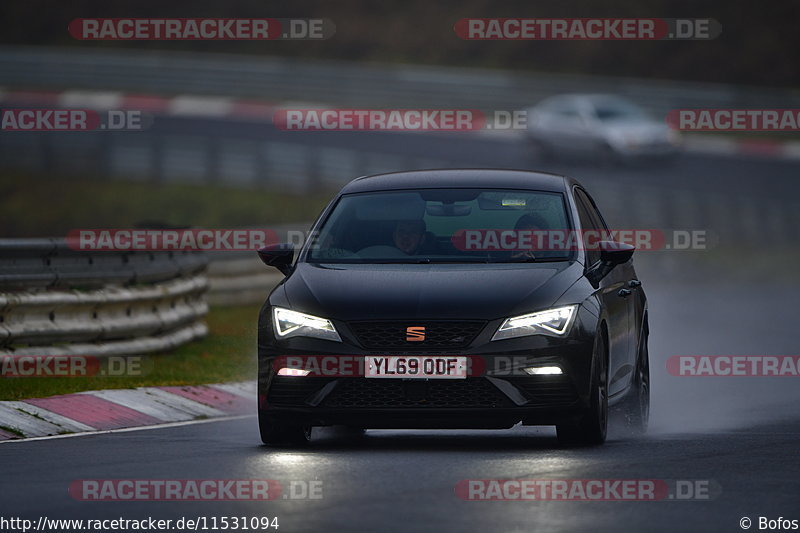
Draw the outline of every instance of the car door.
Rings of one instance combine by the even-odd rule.
[[[602,309],[601,314],[607,321],[609,338],[608,392],[610,397],[625,390],[633,371],[633,357],[631,320],[633,300],[629,282],[633,276],[631,267],[629,263],[616,266],[600,282],[596,293]],[[583,229],[597,231],[609,236],[608,228],[590,196],[581,187],[575,187],[574,192],[579,216]],[[600,260],[600,250],[586,250],[587,268]]]

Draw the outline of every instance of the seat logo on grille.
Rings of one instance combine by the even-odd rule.
[[[406,328],[407,337],[406,335],[406,341],[411,342],[420,342],[425,340],[425,327],[419,326],[410,326]]]

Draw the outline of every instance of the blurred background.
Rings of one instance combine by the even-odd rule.
[[[641,252],[636,260],[652,304],[652,352],[656,366],[675,354],[795,353],[797,345],[792,323],[800,212],[800,150],[795,132],[668,133],[664,121],[670,110],[692,108],[800,108],[800,37],[795,24],[796,2],[710,2],[659,0],[568,1],[548,4],[514,1],[471,0],[456,2],[394,1],[197,2],[11,1],[0,6],[0,107],[127,109],[144,112],[149,127],[141,131],[0,132],[0,231],[3,237],[54,237],[76,228],[120,228],[144,225],[305,228],[340,186],[359,175],[407,169],[451,167],[523,168],[570,174],[585,183],[613,228],[705,231],[709,244],[704,250]],[[452,26],[464,17],[708,17],[721,23],[722,35],[711,41],[463,41]],[[293,17],[330,19],[336,34],[321,41],[78,41],[66,30],[72,19],[93,17]],[[354,108],[480,109],[488,114],[534,109],[540,120],[526,129],[449,133],[335,132],[282,131],[270,121],[275,108],[323,106]],[[785,402],[797,396],[796,387],[775,388],[770,381],[749,380],[747,406],[737,403],[738,382],[730,380],[710,394],[704,384],[656,374],[654,380],[654,426],[674,430],[733,422],[794,412]],[[624,99],[664,131],[666,157],[649,157],[647,142],[630,133],[621,145],[604,144],[574,153],[577,137],[604,139],[601,126],[582,125],[570,138],[539,104],[567,94],[605,94]],[[707,409],[686,414],[699,400]]]
[[[794,133],[704,134],[690,136],[676,161],[645,162],[633,168],[598,168],[599,157],[546,160],[523,130],[499,135],[404,135],[395,133],[277,132],[270,120],[274,107],[341,106],[355,108],[468,108],[487,112],[525,110],[550,96],[566,93],[613,93],[641,106],[658,123],[674,108],[798,107],[798,36],[792,25],[793,2],[747,3],[650,1],[569,2],[533,6],[528,2],[343,1],[335,4],[308,0],[293,3],[244,1],[219,4],[178,1],[172,3],[77,1],[64,6],[47,2],[6,2],[0,9],[4,30],[0,36],[0,84],[3,106],[135,109],[151,118],[144,131],[73,133],[4,132],[0,144],[3,189],[0,225],[7,236],[58,235],[73,227],[129,226],[145,220],[181,225],[248,225],[312,219],[334,189],[357,175],[402,169],[460,166],[534,168],[576,175],[600,197],[613,221],[621,185],[632,199],[625,224],[664,227],[696,225],[754,243],[784,239],[783,230],[797,226],[795,198],[777,193],[781,206],[737,200],[767,193],[757,178],[769,159],[771,181],[778,186],[793,183],[792,165],[785,161],[783,143],[796,137]],[[464,41],[452,29],[460,17],[712,17],[722,24],[722,36],[712,40],[682,41]],[[66,29],[75,18],[150,17],[311,17],[332,20],[336,34],[323,41],[78,41]],[[550,123],[539,136],[555,134]],[[49,209],[30,211],[45,202]]]

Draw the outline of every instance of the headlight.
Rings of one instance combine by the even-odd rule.
[[[505,319],[491,340],[497,340],[538,334],[547,335],[563,336],[568,331],[578,305],[571,305]]]
[[[288,338],[298,336],[319,338],[341,342],[341,338],[330,320],[298,312],[288,309],[277,307],[273,307],[273,322],[275,334],[280,338]]]

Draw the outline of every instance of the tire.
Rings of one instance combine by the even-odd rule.
[[[309,444],[311,437],[311,427],[307,426],[278,423],[273,420],[263,411],[259,409],[259,426],[261,439],[264,444],[271,446],[284,446],[301,447]]]
[[[627,433],[634,436],[646,433],[649,424],[650,402],[650,385],[648,339],[648,329],[646,322],[639,343],[637,354],[637,361],[633,384],[621,407],[622,414],[624,418],[624,428]]]
[[[606,441],[608,422],[607,355],[606,341],[604,332],[600,331],[596,335],[592,358],[592,372],[590,392],[590,405],[579,421],[557,425],[557,437],[560,444],[566,446],[588,446],[599,445]]]

